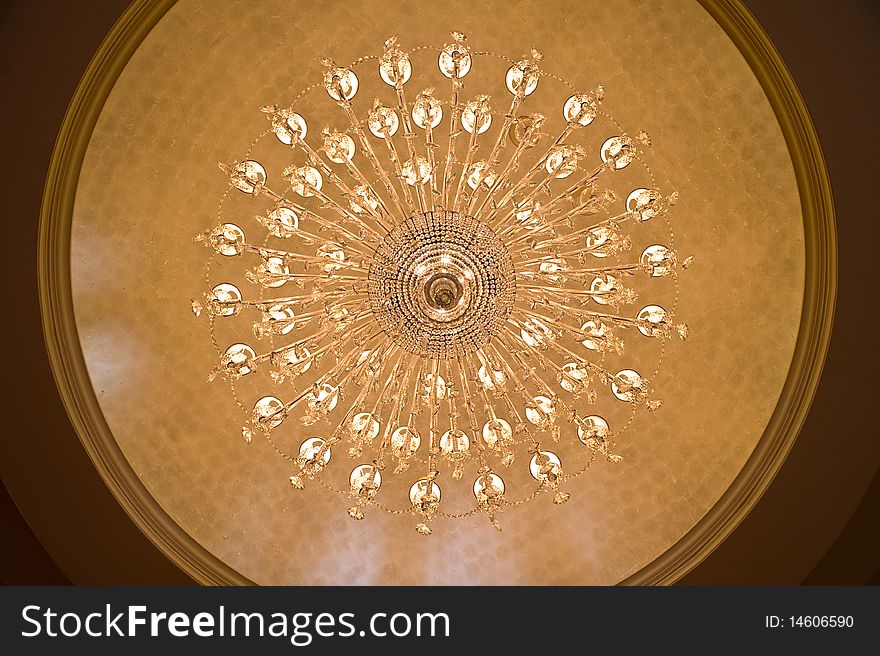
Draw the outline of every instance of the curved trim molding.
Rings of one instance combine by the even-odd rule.
[[[45,341],[57,386],[71,421],[87,453],[114,496],[143,533],[182,570],[200,584],[253,584],[209,552],[177,525],[150,494],[126,460],[103,415],[88,374],[75,323],[71,286],[70,243],[74,202],[82,163],[95,125],[112,88],[136,49],[175,0],[135,0],[105,38],[79,83],[58,134],[47,177],[41,208],[38,253],[39,292]],[[796,176],[804,218],[806,270],[802,316],[792,364],[773,415],[749,460],[725,493],[701,520],[664,554],[621,583],[628,584],[671,584],[693,569],[731,533],[764,493],[786,458],[803,423],[817,387],[830,338],[837,283],[837,251],[834,213],[829,180],[816,132],[796,86],[775,48],[755,19],[738,0],[698,0],[740,50],[765,91],[786,140]]]
[[[251,582],[207,551],[169,517],[139,479],[125,458],[104,418],[87,371],[75,321],[71,288],[70,245],[73,210],[80,171],[90,138],[106,100],[123,69],[141,42],[173,4],[175,0],[138,0],[131,5],[115,24],[91,61],[74,94],[60,129],[50,163],[40,213],[38,252],[39,291],[45,341],[55,380],[71,421],[86,451],[114,496],[145,535],[180,568],[200,584],[247,584]]]
[[[634,585],[671,584],[693,569],[727,538],[752,509],[772,482],[794,444],[807,415],[818,385],[831,337],[837,286],[837,235],[830,181],[818,137],[805,104],[790,73],[768,36],[748,9],[737,0],[699,0],[704,9],[712,16],[738,48],[762,86],[782,130],[792,161],[800,196],[805,236],[805,283],[800,327],[790,368],[775,409],[756,447],[743,468],[723,495],[699,522],[674,545],[654,561],[621,583]]]

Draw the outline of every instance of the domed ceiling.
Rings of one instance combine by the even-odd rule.
[[[767,427],[789,369],[799,326],[804,288],[804,228],[797,185],[784,137],[761,86],[737,48],[699,3],[678,1],[548,2],[333,2],[179,0],[160,20],[131,58],[110,94],[89,143],[76,194],[71,241],[72,293],[82,350],[100,407],[125,458],[158,505],[195,541],[242,576],[258,584],[616,584],[661,556],[708,513],[741,470]],[[223,384],[205,382],[218,360],[203,323],[193,318],[189,303],[221,278],[205,280],[205,250],[192,238],[217,224],[217,206],[229,183],[215,162],[237,162],[268,123],[259,108],[272,102],[284,107],[322,75],[321,56],[347,63],[367,54],[379,55],[385,38],[397,34],[403,47],[446,44],[453,29],[466,33],[473,48],[517,58],[533,46],[544,53],[544,68],[584,90],[605,86],[604,108],[629,130],[651,134],[650,163],[660,185],[681,195],[671,214],[677,252],[696,261],[679,279],[677,317],[690,324],[690,339],[668,343],[662,370],[653,382],[663,406],[658,412],[640,414],[618,442],[619,465],[600,461],[566,487],[572,499],[558,507],[547,496],[505,510],[500,534],[480,515],[454,521],[438,519],[432,536],[417,535],[408,519],[372,511],[364,522],[349,519],[345,501],[316,485],[294,491],[288,482],[290,467],[264,439],[246,443],[241,436],[242,414]],[[257,210],[242,196],[224,210],[251,222]],[[325,120],[307,98],[302,106],[317,140]],[[292,421],[282,439],[292,451],[308,434]],[[566,96],[556,95],[534,109],[556,117]],[[636,343],[627,357],[646,357]]]

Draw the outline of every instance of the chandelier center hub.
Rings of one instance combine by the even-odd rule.
[[[453,274],[443,271],[433,274],[425,286],[425,299],[429,306],[438,312],[448,313],[458,305],[461,305],[465,297],[464,294],[463,281]]]
[[[485,345],[501,330],[511,310],[515,297],[515,285],[512,260],[506,246],[490,227],[473,217],[454,211],[438,210],[414,215],[389,232],[377,249],[369,269],[368,285],[371,308],[381,328],[407,351],[425,357],[447,359],[473,351]]]

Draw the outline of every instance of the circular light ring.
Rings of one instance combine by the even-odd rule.
[[[441,51],[438,60],[439,69],[444,76],[448,78],[463,78],[471,70],[472,59],[469,48],[463,43],[457,42],[445,46]],[[458,63],[457,74],[456,73],[456,58]]]
[[[435,99],[429,96],[423,96],[416,99],[411,112],[413,120],[419,128],[425,129],[429,126],[433,129],[439,125],[442,119],[443,114],[442,105]]]
[[[439,502],[441,498],[441,490],[438,484],[432,481],[429,483],[427,479],[419,479],[410,487],[409,496],[411,503],[415,506],[420,506],[424,501],[426,497],[430,494],[434,497],[435,503]]]
[[[215,315],[227,317],[237,315],[241,307],[242,293],[238,287],[230,283],[220,283],[212,288],[211,297],[212,305],[216,307]]]
[[[231,178],[232,184],[241,191],[247,193],[251,194],[255,193],[257,187],[265,184],[267,180],[267,173],[262,164],[254,160],[246,160],[235,164]]]
[[[275,362],[284,367],[286,372],[296,375],[304,373],[310,369],[312,364],[310,351],[304,345],[296,345],[291,348],[289,348],[276,355]]]
[[[328,159],[332,162],[338,164],[342,164],[353,159],[356,150],[354,141],[350,136],[344,133],[334,133],[325,136],[323,147]]]
[[[657,305],[647,305],[638,312],[637,318],[640,322],[637,329],[644,335],[648,337],[654,337],[661,333],[661,326],[666,321],[668,314],[664,307]]]
[[[585,445],[590,446],[596,445],[600,441],[604,440],[610,431],[608,422],[602,416],[596,415],[590,415],[583,418],[582,423],[578,425],[577,432],[579,440]]]
[[[356,74],[351,69],[341,68],[335,68],[326,72],[324,76],[324,86],[329,96],[334,100],[338,102],[346,102],[352,100],[356,94],[359,86],[359,81]]]
[[[295,234],[299,226],[299,218],[296,212],[291,208],[284,206],[279,206],[269,212],[265,220],[261,220],[261,222],[273,236],[284,239],[291,237]]]
[[[510,442],[513,436],[512,426],[506,420],[499,418],[485,422],[482,431],[482,437],[483,441],[490,450],[497,450],[502,444]]]
[[[292,145],[295,139],[304,140],[308,131],[306,121],[300,114],[287,110],[283,110],[274,115],[272,123],[274,132],[278,140],[285,145]]]
[[[473,489],[474,495],[478,501],[483,503],[501,496],[505,490],[505,484],[503,480],[499,475],[491,472],[477,478],[474,483]],[[489,494],[490,487],[493,488],[494,494]]]
[[[257,356],[253,348],[246,344],[242,343],[236,343],[229,346],[224,352],[221,358],[221,365],[227,369],[241,376],[251,373],[254,369],[252,362]]]
[[[548,480],[551,474],[556,475],[561,471],[561,461],[558,455],[550,451],[541,451],[533,455],[529,463],[529,471],[532,477],[536,480],[543,482]],[[542,466],[539,462],[539,457],[546,460],[546,466],[549,467],[549,471],[542,471]]]
[[[350,475],[349,483],[352,491],[356,493],[360,493],[366,490],[367,496],[372,496],[380,488],[382,481],[381,472],[372,465],[368,464],[363,464],[354,468]],[[367,487],[372,481],[372,487]]]
[[[321,449],[327,443],[324,439],[317,437],[312,437],[302,442],[299,451],[299,455],[307,462],[313,462]],[[331,449],[328,445],[324,450],[321,458],[322,466],[328,464],[331,459]]]
[[[508,91],[515,95],[521,92],[523,96],[531,95],[537,88],[539,80],[539,76],[537,70],[531,62],[523,61],[514,65],[509,68],[505,77],[505,81]]]
[[[642,390],[644,382],[642,377],[637,371],[630,369],[624,369],[616,373],[614,379],[619,378],[626,382],[632,389],[622,389],[615,380],[612,380],[611,389],[614,396],[621,401],[632,402],[636,399],[637,392]]]
[[[281,400],[273,396],[264,396],[257,401],[254,406],[253,413],[254,419],[270,429],[279,426],[283,421],[285,417],[285,405]]]
[[[571,96],[565,103],[563,107],[563,116],[567,123],[573,123],[578,126],[584,127],[590,124],[595,118],[597,114],[597,103],[587,95],[580,94]]]
[[[421,442],[421,438],[416,430],[408,426],[400,426],[392,433],[390,441],[392,452],[399,455],[406,453],[413,454],[419,449]]]
[[[245,236],[243,231],[238,225],[231,223],[224,223],[213,231],[211,235],[211,242],[215,251],[221,255],[229,257],[239,255],[243,252],[245,241]]]
[[[600,154],[602,161],[606,164],[610,162],[615,170],[619,170],[625,168],[634,159],[634,150],[630,142],[623,137],[619,136],[613,136],[606,140],[602,145],[600,149]]]
[[[467,452],[470,447],[470,440],[466,434],[460,429],[449,429],[440,437],[439,445],[441,452],[449,455]]]
[[[383,82],[392,87],[396,87],[398,83],[404,84],[410,79],[412,72],[412,66],[408,57],[403,56],[396,60],[384,60],[380,62],[379,71],[380,76]]]

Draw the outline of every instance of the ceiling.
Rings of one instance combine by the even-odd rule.
[[[743,466],[765,428],[787,373],[798,329],[804,275],[803,232],[797,188],[782,134],[759,84],[733,44],[696,2],[508,3],[448,2],[436,10],[402,2],[392,16],[385,3],[261,3],[259,12],[245,2],[214,3],[182,0],[162,19],[135,54],[115,86],[97,124],[84,163],[76,197],[71,248],[73,295],[82,347],[102,409],[123,452],[151,494],[181,527],[220,559],[256,583],[347,584],[611,584],[624,579],[667,550],[711,508]],[[217,358],[204,326],[189,314],[189,300],[205,291],[204,250],[190,238],[216,223],[217,205],[226,185],[214,162],[238,160],[266,124],[258,107],[273,102],[286,104],[318,75],[322,55],[346,62],[378,51],[384,38],[397,32],[405,44],[442,44],[452,28],[467,33],[474,48],[517,56],[533,45],[544,52],[546,67],[585,89],[604,84],[607,108],[623,126],[653,135],[652,165],[661,182],[682,194],[673,216],[677,249],[698,262],[682,279],[678,315],[691,326],[692,338],[671,346],[656,386],[665,404],[660,412],[639,418],[618,446],[625,460],[618,466],[599,465],[571,485],[572,500],[558,509],[546,498],[505,511],[503,533],[497,534],[482,517],[444,523],[426,540],[404,519],[373,512],[364,523],[349,520],[342,500],[315,487],[295,493],[286,482],[289,467],[262,440],[246,445],[238,434],[242,416],[222,386],[205,383]]]

